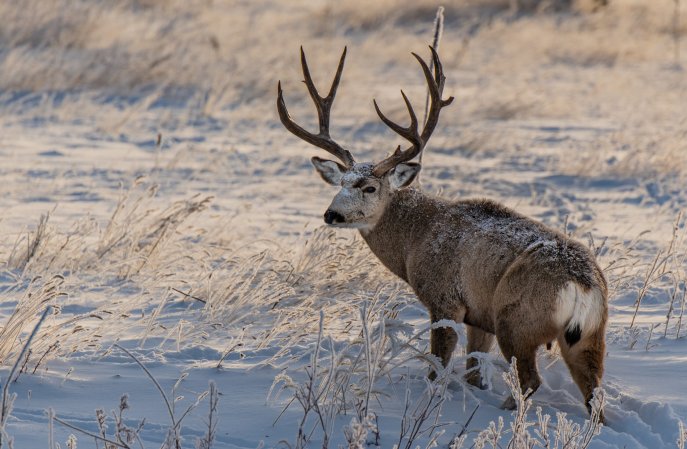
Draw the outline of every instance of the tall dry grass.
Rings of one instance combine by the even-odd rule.
[[[272,358],[277,361],[295,345],[310,338],[317,331],[311,320],[312,310],[324,310],[331,318],[328,323],[344,335],[349,331],[360,304],[371,302],[376,311],[386,301],[402,303],[412,300],[408,291],[373,259],[361,238],[355,235],[340,235],[330,229],[320,228],[303,235],[295,252],[270,241],[247,242],[231,239],[231,229],[223,227],[224,217],[209,218],[206,211],[210,198],[195,196],[182,200],[159,204],[156,185],[139,179],[121,194],[119,202],[106,222],[62,227],[42,217],[33,231],[19,236],[17,241],[4,241],[5,252],[4,270],[13,280],[5,290],[6,295],[17,294],[21,297],[1,333],[0,354],[3,360],[15,353],[17,337],[24,331],[25,321],[48,303],[57,308],[85,303],[84,311],[55,317],[47,322],[33,345],[28,369],[46,361],[42,357],[98,350],[103,342],[138,328],[142,346],[153,336],[176,342],[176,348],[207,338],[208,331],[219,339],[225,338],[224,329],[239,338],[239,333],[254,342],[256,348],[280,347]],[[187,303],[192,313],[170,319],[163,311],[179,303]],[[194,318],[205,325],[183,327]],[[28,253],[23,249],[37,241],[36,250]],[[46,273],[60,273],[45,282]],[[136,310],[143,310],[143,316],[137,317]],[[116,319],[124,318],[128,325]]]

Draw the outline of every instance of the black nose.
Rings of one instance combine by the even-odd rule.
[[[330,209],[329,209],[325,212],[324,217],[324,221],[328,224],[343,223],[345,222],[345,218],[340,214]]]

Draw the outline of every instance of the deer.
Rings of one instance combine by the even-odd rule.
[[[448,200],[429,195],[411,185],[422,166],[412,160],[422,152],[437,125],[441,109],[453,103],[453,96],[443,100],[445,79],[441,62],[435,49],[430,47],[433,69],[416,53],[412,53],[419,63],[426,79],[430,101],[426,120],[420,132],[418,119],[406,94],[400,90],[411,122],[408,126],[399,125],[383,114],[375,99],[373,105],[381,121],[410,144],[403,151],[400,144],[392,154],[379,162],[356,162],[351,153],[329,136],[330,112],[342,75],[347,49],[343,50],[329,93],[322,98],[313,82],[302,46],[301,63],[305,84],[317,110],[319,129],[317,134],[306,130],[291,118],[286,106],[280,80],[277,86],[277,111],[283,126],[296,137],[331,154],[337,161],[314,157],[310,160],[323,181],[340,188],[324,214],[324,222],[332,227],[357,229],[369,248],[387,269],[407,283],[427,310],[432,324],[448,319],[465,325],[467,338],[466,382],[483,390],[486,385],[479,372],[477,353],[489,352],[495,338],[502,353],[509,362],[514,359],[522,391],[528,398],[542,383],[537,367],[538,347],[557,341],[563,358],[589,412],[595,389],[600,386],[604,368],[605,330],[608,313],[606,280],[592,253],[587,247],[563,233],[489,199]],[[458,336],[452,327],[432,326],[430,332],[430,351],[446,368],[457,344]],[[502,404],[503,409],[514,409],[517,403],[510,394]],[[428,374],[432,380],[437,376],[435,368]]]

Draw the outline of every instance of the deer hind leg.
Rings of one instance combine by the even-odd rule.
[[[591,413],[591,407],[590,402],[593,395],[594,389],[600,386],[603,373],[603,369],[605,349],[604,330],[602,326],[599,330],[571,346],[567,343],[563,333],[558,338],[558,342],[561,349],[561,353],[575,382],[582,393],[587,408]]]
[[[536,391],[542,383],[537,369],[536,358],[537,349],[541,342],[536,342],[528,332],[531,332],[530,328],[522,322],[514,323],[507,318],[498,319],[496,331],[496,337],[500,348],[506,359],[510,362],[515,356],[517,371],[522,393],[530,395]],[[516,405],[515,399],[510,395],[503,404],[501,408],[508,409],[515,409]],[[502,313],[501,317],[514,316],[518,314]]]
[[[493,344],[494,338],[494,334],[482,330],[473,326],[466,325],[467,335],[467,353],[470,354],[474,352],[489,352]],[[483,381],[479,368],[479,362],[477,358],[473,357],[468,357],[466,364],[466,374],[465,379],[470,384],[481,389],[485,389],[486,385]]]

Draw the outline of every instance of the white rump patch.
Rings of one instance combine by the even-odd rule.
[[[596,330],[600,325],[604,308],[602,295],[598,288],[593,288],[586,291],[577,283],[570,281],[559,291],[555,316],[554,318],[559,327],[563,327],[567,330],[572,330],[576,327],[579,327],[583,338]]]

